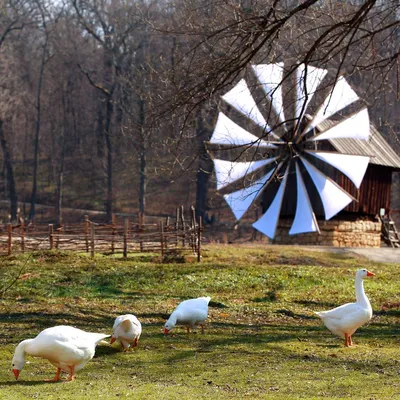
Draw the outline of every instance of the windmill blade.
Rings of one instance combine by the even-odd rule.
[[[328,220],[330,219],[344,208],[355,199],[342,189],[338,185],[312,165],[307,160],[300,156],[300,157],[316,187],[322,202],[325,214],[325,219]]]
[[[226,201],[232,210],[237,220],[239,221],[265,187],[268,180],[272,175],[276,168],[274,168],[266,175],[249,186],[235,192],[229,194],[223,195]]]
[[[248,174],[254,171],[275,161],[278,158],[276,157],[270,159],[247,162],[234,162],[217,159],[214,159],[214,166],[216,174],[217,184],[217,191],[228,185],[234,182]]]
[[[313,67],[309,65],[305,66],[305,64],[300,64],[296,71],[296,76],[297,80],[296,89],[295,117],[299,122],[301,118],[318,87],[324,78],[328,71],[324,69]]]
[[[369,117],[367,108],[364,108],[359,111],[351,115],[342,121],[328,129],[320,134],[310,138],[306,141],[311,141],[331,139],[340,138],[348,138],[365,140],[369,139],[370,131]]]
[[[285,172],[283,180],[281,183],[277,193],[268,210],[264,213],[262,217],[255,222],[252,226],[256,229],[272,239],[274,238],[278,222],[283,199],[284,192],[286,187],[287,180],[289,168],[289,164]]]
[[[354,184],[358,189],[360,186],[363,179],[369,163],[370,157],[366,156],[355,155],[339,154],[341,153],[324,152],[305,150],[305,152],[317,158],[326,162],[339,170],[349,178]]]
[[[303,133],[304,134],[316,127],[323,121],[356,101],[360,99],[343,76],[340,76],[331,91],[317,111],[313,118],[305,129]]]
[[[296,170],[297,192],[297,201],[295,217],[289,233],[291,235],[308,232],[319,232],[318,224],[314,213],[312,207],[298,164],[296,160]]]
[[[280,140],[278,136],[272,132],[266,121],[264,117],[258,108],[245,80],[241,79],[231,90],[222,96],[225,101],[241,113],[252,120],[255,123],[261,127],[267,132],[276,138]]]
[[[277,148],[277,146],[267,142],[248,132],[242,128],[226,116],[224,113],[220,112],[216,123],[214,131],[210,140],[210,143],[215,144],[236,146],[251,145],[255,145],[261,147]]]
[[[268,97],[274,109],[277,114],[279,119],[285,127],[285,120],[283,101],[282,87],[283,73],[283,65],[282,61],[281,63],[271,64],[266,64],[252,65],[253,70],[264,91]]]

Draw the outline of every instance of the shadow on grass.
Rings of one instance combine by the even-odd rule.
[[[61,380],[56,382],[41,380],[43,381],[25,381],[23,379],[16,381],[17,380],[11,381],[13,380],[2,382],[1,381],[1,385],[13,387],[11,386],[35,386],[47,384],[62,384],[68,382],[64,380]]]
[[[338,304],[337,303],[327,302],[321,302],[310,300],[295,300],[294,303],[306,306],[320,307],[322,309],[330,309],[338,306]]]

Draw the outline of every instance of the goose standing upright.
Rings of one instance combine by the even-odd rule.
[[[185,326],[188,334],[190,332],[190,328],[194,328],[198,324],[201,328],[202,333],[204,333],[204,323],[208,316],[208,305],[212,297],[198,297],[200,298],[186,300],[180,303],[172,313],[169,318],[166,322],[164,326],[164,334],[168,334],[177,324],[181,324]]]
[[[12,362],[12,368],[15,378],[18,379],[19,375],[25,364],[25,354],[46,359],[57,368],[56,376],[51,381],[56,381],[60,380],[61,369],[69,374],[68,380],[71,381],[75,379],[75,373],[84,367],[94,356],[96,347],[100,341],[110,336],[106,334],[86,332],[71,326],[55,326],[44,330],[37,335],[34,339],[27,339],[19,343],[16,348]]]
[[[118,340],[121,344],[124,350],[124,352],[128,351],[131,346],[136,347],[142,331],[142,327],[140,322],[137,317],[131,314],[125,314],[127,315],[122,315],[116,318],[113,327],[113,332],[111,338],[110,344],[114,343],[115,340]]]
[[[375,274],[365,269],[359,269],[356,273],[355,277],[356,303],[348,303],[327,311],[315,312],[321,318],[328,329],[333,333],[345,339],[345,346],[348,347],[353,345],[352,336],[355,331],[361,326],[369,321],[372,317],[372,307],[364,291],[363,280],[366,277],[370,277],[375,276]]]

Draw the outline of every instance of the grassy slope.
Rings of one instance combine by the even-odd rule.
[[[398,286],[400,271],[395,265],[378,264],[337,254],[314,252],[297,247],[258,247],[208,246],[205,251],[202,264],[157,264],[148,257],[137,257],[127,260],[99,257],[94,261],[84,256],[50,253],[44,253],[2,261],[1,273],[3,286],[25,262],[24,275],[0,301],[0,383],[1,399],[47,398],[52,399],[143,398],[218,399],[222,398],[305,399],[390,399],[400,395],[398,376],[400,367],[398,325],[400,297]],[[23,339],[35,336],[43,328],[59,324],[71,324],[86,330],[110,333],[115,316],[128,312],[136,314],[143,323],[143,334],[137,349],[133,353],[123,354],[117,345],[100,345],[93,360],[78,374],[76,382],[46,383],[42,381],[53,376],[55,368],[45,360],[30,358],[16,383],[9,367],[15,345]],[[354,299],[354,271],[360,267],[367,267],[378,275],[364,284],[374,309],[375,316],[369,325],[360,329],[354,337],[356,347],[344,348],[341,340],[331,335],[313,315],[313,311],[332,307]],[[209,309],[210,321],[205,334],[186,335],[183,328],[176,328],[172,336],[164,337],[161,329],[165,318],[180,300],[201,295],[210,295],[216,304]]]

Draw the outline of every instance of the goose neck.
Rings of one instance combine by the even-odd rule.
[[[34,339],[27,339],[21,342],[20,342],[15,351],[15,355],[20,357],[24,359],[25,357],[25,353],[32,355],[34,355],[35,352],[33,346],[31,345],[33,340]]]
[[[370,303],[365,293],[363,284],[363,280],[362,278],[357,276],[355,282],[356,295],[356,299],[357,303],[363,304],[369,306],[370,308]]]

